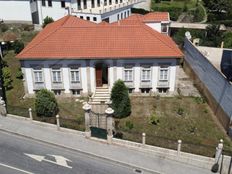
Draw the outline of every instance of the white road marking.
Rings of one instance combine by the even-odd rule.
[[[55,158],[55,161],[53,161],[45,159],[45,156],[43,156],[31,154],[23,153],[26,155],[40,162],[44,161],[54,164],[65,167],[69,168],[73,168],[70,166],[68,166],[67,161],[72,162],[72,161],[64,157],[56,155],[48,155],[51,156]]]
[[[11,166],[1,163],[0,162],[0,166],[6,167],[12,169],[22,172],[26,173],[27,174],[35,174],[30,172],[29,172],[15,167]]]

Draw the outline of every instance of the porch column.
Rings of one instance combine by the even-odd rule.
[[[85,112],[85,136],[86,138],[90,138],[91,137],[90,122],[90,118],[91,104],[90,106],[87,102],[83,107],[83,109]]]

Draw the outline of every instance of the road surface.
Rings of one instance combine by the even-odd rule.
[[[7,174],[75,174],[130,174],[141,173],[145,174],[149,172],[139,170],[135,167],[128,166],[116,163],[100,158],[95,157],[90,155],[75,151],[74,151],[44,143],[12,134],[3,132],[0,131],[0,173]]]

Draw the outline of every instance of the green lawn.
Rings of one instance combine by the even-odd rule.
[[[151,10],[154,11],[168,11],[170,14],[171,21],[172,20],[176,21],[178,18],[183,12],[188,12],[186,11],[192,10],[196,8],[197,0],[182,0],[164,1],[159,2],[161,3],[156,3],[156,0],[152,0],[151,6]]]
[[[144,131],[146,134],[148,144],[176,149],[177,145],[177,140],[180,139],[183,141],[183,151],[191,152],[210,156],[214,156],[215,148],[221,138],[225,141],[225,150],[232,150],[232,143],[219,125],[215,123],[214,116],[209,107],[201,98],[187,97],[131,97],[132,105],[132,115],[126,118],[116,121],[116,125],[117,131],[123,133],[123,139],[133,140],[131,141],[141,142],[141,136]],[[155,125],[150,122],[151,115],[155,115],[159,122]]]

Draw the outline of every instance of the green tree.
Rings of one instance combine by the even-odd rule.
[[[2,69],[3,73],[3,78],[4,84],[3,84],[6,90],[8,90],[12,88],[12,82],[11,73],[11,69],[9,67],[5,67]]]
[[[112,107],[114,110],[115,111],[114,114],[116,118],[121,118],[129,116],[131,112],[131,105],[128,90],[128,88],[127,88],[122,80],[117,80],[114,84],[114,85],[111,92]]]
[[[232,32],[227,32],[223,35],[224,47],[227,48],[231,48],[232,50]]]
[[[43,116],[48,117],[55,116],[58,112],[59,111],[57,102],[54,94],[51,92],[45,89],[41,89],[36,95],[35,106],[36,114],[39,116]]]
[[[208,46],[217,47],[221,44],[222,40],[222,34],[223,34],[220,30],[220,25],[214,24],[210,25],[208,25],[206,29],[206,34],[204,38],[202,39],[203,45]]]
[[[52,19],[54,18],[46,16],[46,18],[44,18],[42,27],[45,28],[46,26],[47,25],[55,21]]]
[[[14,50],[15,53],[17,54],[21,52],[24,48],[24,43],[21,41],[15,41],[12,46]]]

